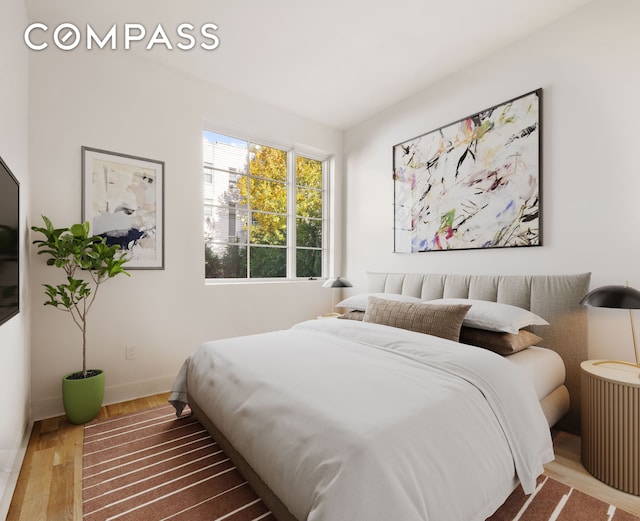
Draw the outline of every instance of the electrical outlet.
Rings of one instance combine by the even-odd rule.
[[[125,351],[125,356],[126,360],[132,360],[136,359],[136,350],[135,346],[126,346]]]

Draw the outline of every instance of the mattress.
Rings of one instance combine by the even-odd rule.
[[[533,387],[539,400],[543,399],[558,387],[564,384],[566,373],[564,364],[558,353],[546,348],[537,346],[533,346],[524,350],[505,357],[505,359],[514,364],[527,376]]]
[[[505,359],[517,366],[521,372],[530,382],[540,402],[541,407],[549,426],[553,427],[566,415],[570,408],[570,397],[568,389],[565,384],[566,369],[561,357],[556,351],[538,346],[533,346],[524,350],[505,357]]]

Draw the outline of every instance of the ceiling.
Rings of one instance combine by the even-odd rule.
[[[119,42],[118,52],[135,53],[220,87],[238,92],[265,103],[331,127],[346,129],[453,73],[577,9],[592,0],[396,0],[392,1],[372,0],[165,0],[25,0],[30,20],[47,24],[51,31],[62,22],[74,23],[83,31],[87,23],[99,34],[104,34],[114,24],[139,23],[145,26],[149,38],[159,22],[174,42],[174,51],[158,45],[148,52],[143,42],[126,52]],[[220,46],[212,52],[196,48],[189,51],[176,50],[175,28],[185,21],[199,28],[205,22],[216,23]]]

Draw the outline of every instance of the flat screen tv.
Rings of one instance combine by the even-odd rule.
[[[19,224],[20,220],[19,207],[19,184],[17,180],[0,156],[0,324],[4,323],[19,312]]]

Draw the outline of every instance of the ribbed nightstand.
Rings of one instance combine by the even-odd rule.
[[[590,360],[581,363],[582,425],[582,463],[591,474],[610,486],[640,496],[640,381],[638,368]]]

